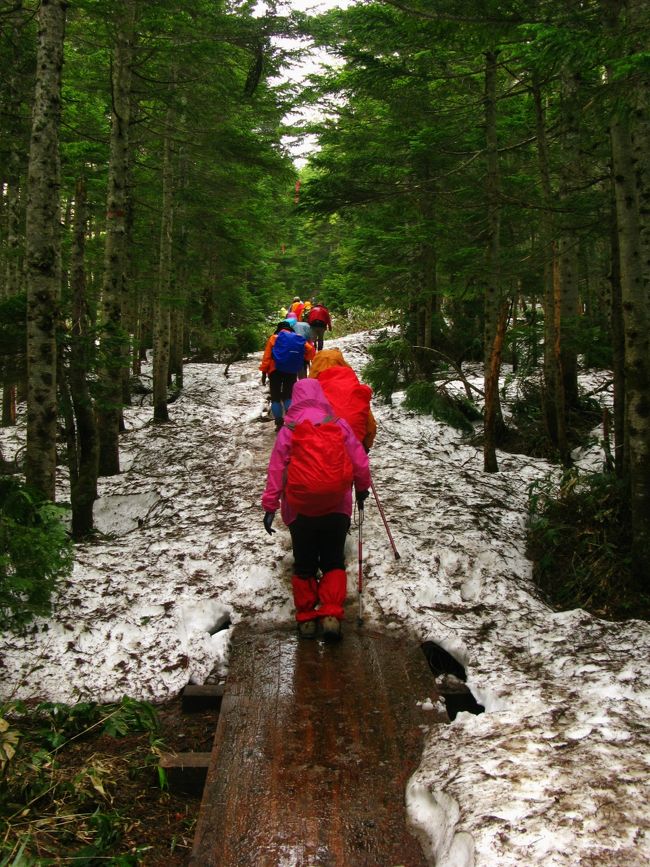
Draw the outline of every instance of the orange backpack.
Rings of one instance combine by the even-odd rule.
[[[321,423],[315,424],[308,420],[286,425],[293,431],[290,457],[284,494],[290,506],[300,514],[311,516],[320,516],[333,511],[353,482],[353,467],[345,445],[342,429],[332,416],[326,416]]]

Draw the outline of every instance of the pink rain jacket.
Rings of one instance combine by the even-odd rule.
[[[286,423],[295,424],[305,419],[319,424],[326,416],[334,414],[318,381],[314,379],[298,380],[293,389],[291,406],[285,417],[285,424],[278,433],[269,463],[266,487],[262,497],[262,506],[265,511],[276,511],[280,505],[283,522],[288,525],[296,519],[297,515],[282,495],[286,478],[286,471],[290,458],[293,433]],[[340,418],[337,422],[342,430],[346,448],[352,463],[354,474],[354,486],[357,491],[368,490],[371,484],[368,456],[347,422]],[[352,493],[351,489],[346,492],[337,506],[330,511],[334,513],[352,514]]]

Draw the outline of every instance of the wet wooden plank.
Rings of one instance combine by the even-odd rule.
[[[398,637],[373,634],[348,622],[343,642],[332,645],[317,641],[299,641],[292,630],[234,635],[229,673],[197,827],[191,862],[192,867],[276,867],[282,863],[294,867],[373,867],[395,865],[419,867],[425,863],[418,844],[407,829],[404,796],[406,782],[420,760],[424,727],[447,718],[438,713],[424,710],[416,703],[428,697],[435,699],[433,677],[418,645]]]

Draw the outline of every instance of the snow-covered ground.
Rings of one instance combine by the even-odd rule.
[[[468,686],[487,712],[478,716],[461,712],[452,724],[430,728],[421,763],[405,792],[409,814],[433,863],[446,867],[548,865],[647,865],[650,861],[649,779],[650,627],[644,622],[609,623],[579,610],[555,614],[540,599],[531,582],[531,567],[524,555],[526,487],[551,469],[544,461],[502,453],[497,475],[482,472],[482,454],[448,426],[404,411],[398,398],[393,406],[374,406],[380,430],[370,457],[375,483],[402,559],[395,561],[372,497],[366,509],[364,615],[375,627],[408,629],[421,641],[435,641],[455,656],[466,669]],[[271,537],[263,531],[260,501],[274,426],[258,421],[265,403],[255,357],[233,366],[225,379],[222,365],[188,365],[183,395],[169,407],[173,424],[154,428],[149,407],[129,410],[122,445],[122,475],[101,480],[96,522],[106,537],[78,547],[74,572],[56,601],[56,615],[27,637],[0,639],[1,698],[38,697],[70,702],[86,697],[110,702],[125,694],[155,701],[177,694],[188,681],[202,682],[212,670],[227,671],[229,623],[290,622],[290,536],[285,529]],[[365,335],[333,341],[358,370],[363,365]],[[11,457],[21,443],[22,430],[4,430],[0,434],[5,458]],[[354,563],[356,544],[350,539],[350,563]],[[355,595],[355,576],[350,569],[350,594]],[[597,449],[587,459],[601,460]]]

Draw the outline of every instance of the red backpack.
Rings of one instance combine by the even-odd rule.
[[[354,476],[352,464],[346,448],[342,429],[332,416],[326,416],[321,423],[315,424],[308,420],[286,425],[293,431],[290,457],[284,494],[290,506],[300,514],[311,516],[319,516],[331,512],[340,502],[346,491],[350,489]]]
[[[348,367],[332,366],[322,371],[318,376],[318,381],[321,385],[328,401],[335,413],[346,420],[360,441],[366,436],[372,391],[370,387],[364,384],[360,383],[353,369]]]
[[[308,311],[307,320],[310,325],[319,325],[323,327],[327,326],[328,310],[324,305],[315,305]]]

